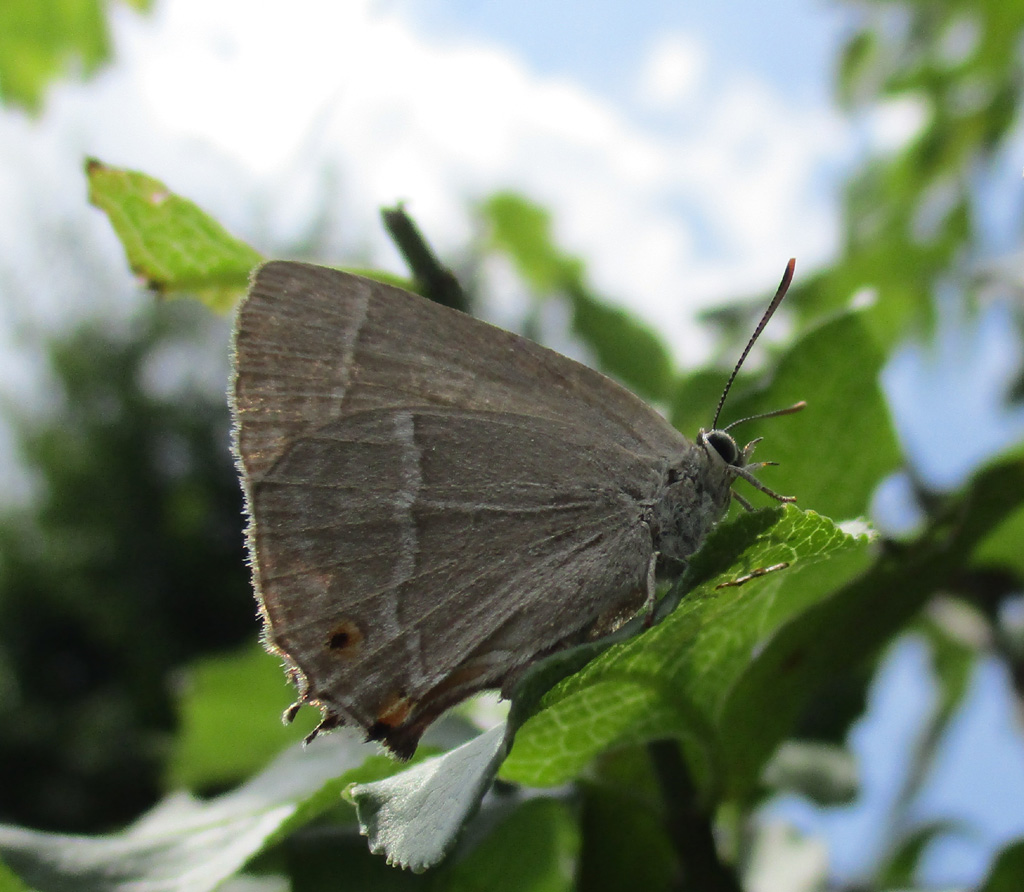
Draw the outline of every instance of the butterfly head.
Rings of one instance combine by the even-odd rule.
[[[728,466],[743,467],[746,463],[745,451],[740,450],[734,438],[727,431],[713,429],[707,432],[700,430],[699,440],[712,458],[716,457]]]
[[[754,486],[780,502],[795,501],[795,497],[779,495],[759,482],[753,472],[775,462],[764,462],[752,463],[751,459],[759,438],[748,443],[741,449],[729,431],[740,424],[752,420],[791,414],[804,408],[806,404],[802,401],[783,409],[742,418],[722,428],[716,426],[727,396],[738,373],[755,342],[787,293],[794,274],[795,260],[790,259],[777,292],[755,329],[733,370],[720,397],[710,430],[701,430],[698,435],[698,444],[704,451],[710,463],[721,468],[730,478],[741,477]],[[740,496],[732,494],[749,511],[751,506]]]
[[[755,463],[751,461],[755,448],[762,438],[757,438],[749,442],[741,449],[729,430],[737,425],[750,420],[792,414],[803,409],[807,405],[803,400],[789,407],[741,419],[721,429],[713,428],[709,431],[701,430],[698,435],[697,441],[712,464],[718,466],[731,478],[741,477],[756,488],[780,502],[792,502],[797,499],[793,496],[782,496],[760,482],[753,472],[765,466],[777,464],[769,461]],[[734,492],[732,496],[750,511],[750,505],[740,496]]]

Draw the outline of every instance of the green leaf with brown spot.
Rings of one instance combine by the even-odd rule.
[[[223,312],[229,309],[246,289],[250,272],[263,259],[255,249],[230,235],[219,223],[190,201],[173,194],[162,182],[143,173],[110,167],[90,158],[86,164],[90,201],[106,213],[124,247],[130,267],[151,288],[160,292],[187,292],[197,297],[213,310]]]

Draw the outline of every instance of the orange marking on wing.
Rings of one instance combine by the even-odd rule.
[[[382,726],[388,728],[396,728],[402,725],[409,717],[416,705],[414,701],[400,692],[391,693],[385,700],[376,717],[375,726]]]

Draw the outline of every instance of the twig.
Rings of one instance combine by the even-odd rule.
[[[393,208],[384,208],[381,212],[386,229],[405,259],[425,297],[437,303],[465,312],[470,312],[469,303],[464,291],[453,273],[441,264],[412,219],[400,203]]]
[[[648,743],[648,751],[662,795],[666,814],[666,830],[680,862],[682,876],[678,888],[682,892],[743,892],[734,870],[720,860],[714,838],[711,817],[700,809],[692,779],[680,752],[678,743],[669,739]]]

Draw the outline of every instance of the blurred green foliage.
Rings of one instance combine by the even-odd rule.
[[[886,351],[910,331],[931,326],[937,285],[950,280],[966,286],[971,263],[991,255],[990,232],[985,229],[982,182],[1007,146],[1007,139],[1020,122],[1022,80],[1020,40],[1024,27],[1024,5],[1016,0],[967,3],[956,0],[881,1],[849,3],[862,15],[862,26],[847,42],[838,62],[837,94],[844,107],[855,115],[897,100],[917,107],[922,124],[909,142],[897,151],[870,158],[847,185],[843,216],[843,251],[837,263],[800,288],[793,303],[808,312],[821,312],[865,288],[876,291],[878,298],[871,312],[874,335]],[[963,298],[972,302],[970,290],[964,289]]]
[[[176,725],[174,705],[175,671],[198,656],[251,638],[254,613],[240,535],[241,499],[228,446],[226,406],[218,395],[195,389],[160,396],[146,379],[177,351],[186,368],[198,332],[212,323],[196,304],[157,304],[122,337],[89,328],[50,345],[49,355],[58,397],[52,416],[15,418],[25,468],[39,483],[39,495],[30,509],[6,513],[0,523],[0,811],[7,819],[55,829],[91,830],[118,825],[152,803],[161,791],[160,778]]]
[[[106,16],[111,0],[5,0],[0,5],[0,101],[37,113],[41,110],[45,93],[54,79],[74,73],[89,76],[111,57],[111,48]],[[139,9],[148,9],[151,0],[122,0]]]
[[[550,217],[546,211],[521,196],[505,192],[494,195],[480,205],[482,220],[489,233],[489,247],[509,258],[526,284],[539,296],[558,296],[568,301],[572,314],[572,332],[592,350],[601,369],[620,380],[640,395],[650,400],[668,399],[676,379],[667,347],[649,328],[595,294],[587,283],[583,261],[563,252],[553,241]]]

